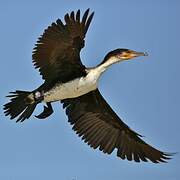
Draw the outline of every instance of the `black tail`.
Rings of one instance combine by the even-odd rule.
[[[33,112],[37,104],[37,103],[32,101],[34,100],[32,99],[28,96],[32,93],[31,92],[25,91],[20,91],[18,90],[14,92],[9,92],[12,94],[10,95],[6,96],[10,98],[10,102],[4,105],[4,112],[6,116],[10,115],[10,119],[13,119],[19,116],[16,122],[23,122],[24,120],[29,118]]]

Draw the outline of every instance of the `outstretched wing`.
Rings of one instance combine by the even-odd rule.
[[[65,24],[59,19],[45,30],[42,36],[40,37],[35,46],[32,57],[35,68],[39,68],[40,73],[42,77],[46,82],[54,80],[58,80],[62,82],[65,82],[78,77],[85,75],[85,68],[82,63],[80,59],[80,52],[84,45],[84,39],[89,26],[93,17],[94,13],[89,14],[89,9],[87,9],[83,16],[81,20],[80,15],[80,10],[75,14],[73,10],[70,14],[66,14],[64,18]]]
[[[144,142],[136,132],[132,130],[124,123],[122,121],[106,102],[100,93],[98,89],[87,94],[77,98],[71,99],[62,100],[63,108],[66,108],[66,113],[68,117],[68,121],[73,125],[73,130],[75,130],[78,135],[81,136],[84,141],[94,149],[98,148],[105,153],[111,154],[114,149],[117,148],[117,156],[123,159],[128,159],[129,161],[133,160],[137,162],[150,160],[154,163],[163,162],[168,159],[170,154],[164,153],[154,148],[148,144]]]

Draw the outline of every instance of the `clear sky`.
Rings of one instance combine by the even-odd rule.
[[[83,11],[89,8],[96,13],[87,35],[86,42],[86,46],[82,52],[82,59],[84,64],[88,66],[93,66],[97,64],[102,60],[106,53],[113,49],[121,47],[128,48],[140,51],[148,51],[149,57],[142,57],[135,60],[121,63],[112,67],[104,74],[99,83],[99,87],[105,98],[121,118],[133,129],[145,136],[144,140],[158,148],[164,151],[175,152],[180,152],[180,115],[179,111],[180,103],[180,98],[179,94],[180,90],[179,80],[180,74],[180,60],[179,56],[180,50],[180,26],[179,22],[180,12],[180,1],[176,0],[114,0],[100,1],[64,0],[15,1],[1,0],[0,3],[0,60],[1,64],[0,77],[0,104],[2,105],[7,102],[6,96],[8,92],[16,89],[33,90],[43,82],[37,70],[34,69],[31,62],[31,52],[38,37],[46,27],[58,18],[62,18],[64,14],[73,10],[81,9]],[[114,152],[110,157],[97,150],[93,150],[83,142],[80,139],[71,129],[60,103],[54,103],[54,114],[50,116],[47,120],[42,121],[38,120],[33,116],[28,120],[21,124],[17,124],[4,116],[1,105],[0,112],[1,119],[0,124],[0,179],[5,180],[80,180],[130,180],[134,179],[141,180],[176,180],[180,179],[180,173],[179,169],[180,159],[179,153],[167,164],[137,163],[119,160]],[[42,111],[42,106],[40,105],[33,114],[36,115]]]

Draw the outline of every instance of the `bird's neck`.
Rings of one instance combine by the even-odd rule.
[[[100,64],[96,67],[97,73],[98,71],[99,76],[101,76],[101,74],[107,70],[111,65],[116,63],[120,61],[115,57],[112,57],[110,58],[104,62]]]

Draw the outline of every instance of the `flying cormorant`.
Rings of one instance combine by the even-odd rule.
[[[160,151],[145,142],[141,138],[142,136],[134,131],[125,124],[112,109],[105,100],[98,89],[98,81],[103,72],[111,65],[115,63],[131,59],[140,56],[145,56],[148,54],[141,52],[137,52],[133,50],[125,49],[117,49],[108,53],[100,64],[93,68],[86,68],[82,63],[80,57],[80,52],[86,43],[84,39],[94,14],[94,12],[89,15],[89,10],[88,8],[80,19],[80,9],[75,13],[73,10],[70,14],[66,14],[64,18],[65,24],[59,19],[45,30],[43,34],[38,40],[33,51],[32,57],[35,68],[38,68],[45,82],[39,87],[32,91],[22,91],[18,90],[10,93],[7,97],[10,97],[10,102],[4,105],[5,116],[9,115],[11,119],[17,118],[16,122],[22,122],[30,117],[38,103],[45,102],[47,106],[44,106],[44,111],[36,117],[40,119],[48,118],[53,112],[51,103],[55,101],[59,101],[62,103],[69,121],[72,126],[73,124],[73,130],[89,145],[94,149],[98,148],[105,153],[110,154],[112,153],[114,149],[117,149],[117,156],[122,159],[133,160],[137,162],[151,160],[153,163],[164,162],[169,159],[171,154]]]

